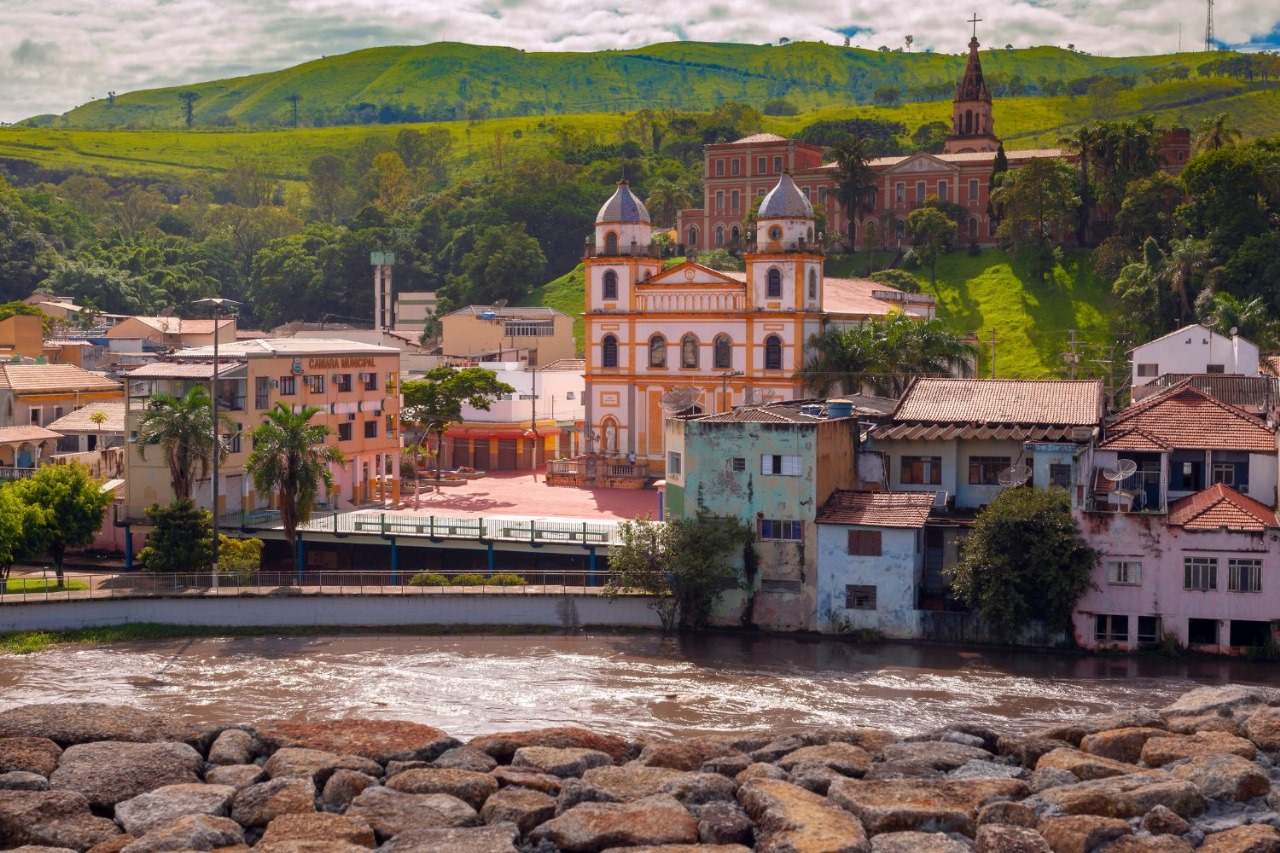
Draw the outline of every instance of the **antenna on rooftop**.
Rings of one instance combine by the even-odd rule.
[[[1214,35],[1213,10],[1214,0],[1206,0],[1207,4],[1206,29],[1205,32],[1205,42],[1204,51],[1209,52],[1214,50]]]
[[[996,479],[1001,487],[1016,487],[1025,484],[1032,476],[1032,469],[1028,466],[1019,462],[1001,471]]]
[[[1102,472],[1104,478],[1115,483],[1119,483],[1129,478],[1137,471],[1138,467],[1135,461],[1128,459],[1120,459],[1112,466],[1104,468]]]
[[[690,387],[677,387],[664,392],[660,399],[661,406],[667,414],[678,414],[683,413],[694,407],[702,397],[701,389]]]

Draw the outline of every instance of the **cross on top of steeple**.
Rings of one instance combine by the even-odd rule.
[[[976,39],[976,24],[984,20],[977,17],[976,10],[973,14],[973,18],[966,21],[973,25],[973,38]]]

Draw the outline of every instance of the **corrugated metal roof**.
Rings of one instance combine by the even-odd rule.
[[[1180,499],[1169,505],[1168,523],[1173,526],[1179,526],[1189,530],[1216,530],[1223,529],[1256,532],[1279,526],[1275,510],[1222,484],[1215,485],[1195,494]]]
[[[933,492],[862,492],[837,489],[818,512],[816,519],[817,523],[867,526],[919,528],[925,525],[935,498]]]
[[[1163,374],[1149,383],[1134,389],[1135,397],[1141,400],[1186,381],[1196,388],[1225,403],[1258,413],[1273,405],[1280,397],[1280,378],[1272,376],[1250,376],[1231,374]]]

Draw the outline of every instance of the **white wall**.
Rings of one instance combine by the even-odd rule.
[[[1208,364],[1222,365],[1225,373],[1259,376],[1259,354],[1257,346],[1242,338],[1233,338],[1211,332],[1201,325],[1192,325],[1135,348],[1132,352],[1132,386],[1145,385],[1162,374],[1195,374],[1206,373]],[[1139,364],[1155,364],[1154,375],[1139,376]]]
[[[873,629],[890,638],[907,639],[918,636],[917,589],[922,562],[919,544],[921,531],[914,528],[877,528],[818,523],[818,585],[817,606],[820,631],[832,634],[843,627]],[[851,556],[847,554],[849,530],[880,530],[882,554],[878,557]],[[876,610],[845,609],[845,585],[870,585],[876,587]]]
[[[582,419],[585,411],[585,381],[582,372],[560,371],[539,371],[536,376],[536,414],[538,419],[555,418],[559,420]],[[516,389],[513,395],[516,399],[495,401],[488,412],[468,406],[462,408],[463,419],[469,422],[514,423],[529,421],[535,413],[534,401],[519,396],[534,394],[535,379],[534,371],[520,369],[516,363],[496,363],[484,368],[494,370],[499,381],[504,382]],[[567,399],[570,393],[574,399]]]

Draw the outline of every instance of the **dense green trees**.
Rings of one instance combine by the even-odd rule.
[[[196,480],[208,477],[215,445],[213,417],[210,396],[203,386],[196,385],[180,398],[161,393],[153,395],[139,418],[136,447],[139,457],[145,459],[146,449],[153,445],[158,446],[170,471],[171,485],[176,498],[190,498]],[[232,429],[233,425],[227,416],[219,414],[219,425],[223,431]],[[226,456],[226,448],[219,441],[217,445],[220,459]]]
[[[212,535],[213,529],[212,515],[208,510],[198,507],[190,497],[181,497],[167,505],[154,504],[146,509],[146,514],[153,527],[139,556],[148,571],[171,573],[209,571],[213,561]]]
[[[1034,271],[1043,278],[1053,266],[1054,251],[1062,237],[1069,233],[1075,219],[1080,200],[1075,192],[1076,180],[1073,170],[1064,160],[1051,158],[1036,158],[1016,170],[1006,173],[993,194],[992,202],[1003,211],[996,235],[1003,246],[1029,257]]]
[[[5,488],[14,489],[14,497],[26,507],[22,530],[23,539],[20,551],[27,554],[47,554],[52,558],[59,585],[64,581],[63,563],[67,549],[89,545],[102,526],[114,495],[102,489],[102,482],[92,478],[86,466],[74,462],[64,465],[51,465],[40,468],[30,477]]]

